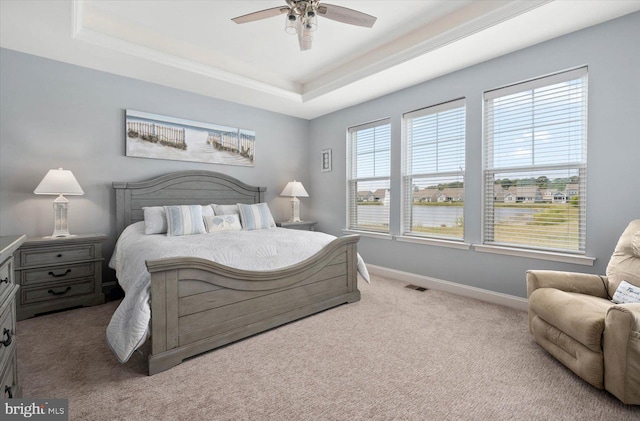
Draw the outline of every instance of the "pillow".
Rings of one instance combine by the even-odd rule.
[[[202,207],[200,205],[164,206],[167,218],[167,236],[176,236],[197,234],[201,234],[206,232],[204,225],[202,214]]]
[[[623,280],[619,285],[615,292],[613,296],[612,301],[617,304],[632,303],[640,303],[640,287],[635,286]]]
[[[156,206],[152,207],[143,207],[144,215],[145,234],[163,234],[167,232],[167,221],[165,212],[164,207],[160,206]]]
[[[244,230],[250,230],[267,229],[275,227],[275,223],[267,204],[263,203],[248,205],[238,203],[237,207],[239,211],[242,224]]]
[[[209,233],[220,231],[231,230],[242,230],[242,227],[240,223],[239,216],[236,214],[231,214],[229,215],[209,216],[205,216],[204,219],[206,228]]]
[[[227,215],[234,214],[239,215],[239,213],[238,206],[234,204],[235,205],[223,205],[211,204],[210,206],[213,208],[215,215]]]
[[[206,226],[206,218],[209,217],[213,217],[215,214],[212,206],[210,205],[202,205],[201,208],[203,218],[205,221],[205,228]]]

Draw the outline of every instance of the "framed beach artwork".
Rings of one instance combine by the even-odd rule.
[[[327,172],[332,170],[332,150],[330,149],[326,149],[321,151],[321,171],[323,172]]]
[[[199,162],[230,165],[255,166],[255,131],[229,127],[130,110],[126,110],[126,156],[148,158]]]

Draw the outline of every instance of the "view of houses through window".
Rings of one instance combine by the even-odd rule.
[[[404,124],[403,161],[403,234],[407,235],[437,237],[459,240],[464,239],[464,179],[465,157],[465,102],[463,98],[405,114],[403,120]]]
[[[490,91],[485,93],[485,161],[484,166],[485,186],[484,243],[575,252],[585,252],[586,196],[587,69],[581,68]]]
[[[389,232],[390,204],[390,124],[388,119],[367,124],[349,128],[349,154],[348,185],[349,196],[348,205],[348,228],[353,229],[382,232]]]
[[[483,216],[483,244],[583,253],[586,247],[586,203],[587,71],[584,67],[484,92],[483,175],[484,179]],[[404,132],[403,144],[402,195],[394,196],[394,200],[403,200],[402,234],[458,240],[464,239],[466,99],[460,99],[407,113],[403,116]],[[390,176],[390,121],[384,120],[349,129],[349,205],[349,228],[383,232],[389,232]]]

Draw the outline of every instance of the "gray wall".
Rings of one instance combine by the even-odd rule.
[[[640,218],[640,104],[640,52],[638,45],[640,38],[640,12],[525,49],[353,107],[310,121],[310,153],[313,165],[324,148],[333,149],[333,171],[324,173],[312,166],[310,203],[321,230],[338,235],[345,226],[346,203],[346,127],[386,117],[392,118],[391,232],[400,235],[400,217],[401,115],[405,112],[465,96],[467,103],[467,153],[465,204],[465,236],[467,242],[479,244],[481,239],[482,115],[482,93],[487,90],[567,69],[585,65],[589,66],[588,182],[587,205],[587,255],[598,259],[592,267],[484,253],[400,242],[363,237],[358,246],[366,262],[378,265],[522,297],[526,296],[524,274],[527,269],[549,269],[604,273],[611,253],[620,234],[630,220]]]
[[[115,198],[111,185],[112,181],[136,181],[177,170],[202,169],[223,172],[250,184],[268,187],[266,198],[276,219],[288,219],[288,200],[278,196],[288,180],[298,179],[308,186],[308,121],[102,72],[2,49],[0,55],[0,235],[25,234],[29,236],[51,235],[53,228],[52,196],[36,196],[32,192],[49,169],[61,167],[72,170],[86,195],[69,197],[69,229],[72,234],[95,232],[107,234],[110,238],[105,245],[105,258],[110,258],[115,240]],[[256,167],[247,167],[125,157],[124,121],[126,109],[130,109],[192,120],[256,130]],[[302,203],[301,213],[306,212],[307,203]]]
[[[537,268],[603,273],[617,238],[629,221],[640,217],[640,195],[638,191],[640,152],[640,55],[636,41],[640,38],[640,12],[578,32],[316,119],[311,122],[140,81],[0,49],[0,235],[25,234],[32,236],[51,235],[53,196],[36,196],[32,192],[48,169],[62,167],[73,170],[86,195],[70,197],[69,225],[72,233],[100,232],[109,235],[104,254],[109,259],[115,239],[114,195],[110,184],[114,181],[140,180],[177,170],[204,169],[225,172],[248,183],[267,186],[267,199],[276,219],[288,217],[288,199],[277,197],[286,182],[295,178],[303,182],[312,197],[301,199],[301,216],[319,220],[319,229],[340,236],[346,220],[346,127],[385,117],[392,118],[392,195],[400,196],[400,126],[402,113],[459,97],[467,98],[467,185],[465,209],[466,241],[480,243],[481,214],[482,91],[585,64],[589,66],[589,139],[588,144],[587,255],[598,258],[594,267],[590,267],[399,242],[362,237],[359,247],[362,256],[370,263],[504,293],[525,297],[524,271]],[[255,168],[124,157],[124,109],[131,109],[193,120],[254,129],[257,134]],[[333,149],[333,172],[320,172],[320,150]],[[391,232],[399,234],[400,201],[393,199]]]

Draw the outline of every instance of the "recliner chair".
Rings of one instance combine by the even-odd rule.
[[[640,405],[640,303],[615,304],[610,301],[622,280],[640,288],[640,219],[631,222],[621,236],[607,267],[605,276],[557,271],[531,270],[526,275],[528,301],[529,329],[538,344],[583,379],[597,388],[607,390],[624,403]]]

